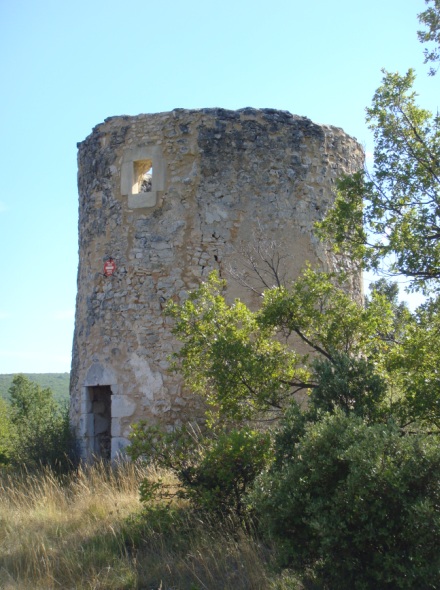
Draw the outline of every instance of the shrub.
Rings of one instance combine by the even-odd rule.
[[[189,429],[183,428],[172,433],[165,433],[154,427],[147,427],[141,424],[135,427],[131,438],[132,444],[128,451],[132,458],[144,457],[146,461],[158,467],[170,469],[174,472],[182,486],[180,495],[190,500],[195,507],[219,514],[233,513],[240,517],[244,514],[243,500],[255,478],[263,469],[269,460],[270,438],[269,434],[255,431],[245,427],[214,435],[204,436]],[[147,502],[158,492],[164,492],[160,485],[144,481],[141,487],[141,500]]]
[[[252,499],[261,520],[262,528],[278,539],[283,551],[285,561],[298,568],[314,567],[323,587],[355,590],[440,588],[440,555],[438,549],[440,541],[440,453],[438,436],[405,434],[393,425],[367,424],[358,417],[338,411],[306,426],[304,436],[295,444],[291,460],[275,463],[273,468],[257,480]]]
[[[246,428],[243,428],[219,435],[207,445],[206,452],[190,475],[189,487],[190,493],[197,503],[209,510],[223,513],[232,512],[239,516],[243,515],[243,500],[255,478],[263,469],[269,460],[270,439],[269,435]]]

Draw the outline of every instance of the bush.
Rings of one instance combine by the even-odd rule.
[[[259,475],[269,460],[270,439],[269,435],[246,428],[224,433],[209,442],[205,452],[198,465],[194,467],[190,475],[189,487],[190,493],[196,502],[208,510],[223,513],[232,512],[239,516],[243,515],[244,508],[243,501],[257,475]]]
[[[304,436],[295,444],[291,461],[277,461],[271,470],[257,480],[252,499],[261,520],[262,528],[278,539],[286,562],[298,568],[314,567],[323,587],[355,590],[440,588],[440,484],[440,453],[438,436],[404,434],[392,424],[386,425],[378,424],[368,425],[358,417],[337,412],[305,426]]]
[[[216,435],[203,436],[198,432],[184,428],[172,433],[165,433],[154,427],[148,427],[141,424],[134,427],[128,452],[133,459],[141,457],[158,467],[171,469],[177,477],[182,487],[179,495],[190,500],[195,507],[219,514],[233,513],[241,518],[244,514],[243,499],[257,475],[261,472],[269,460],[270,438],[269,434],[258,432],[245,427]],[[157,492],[164,492],[160,485],[144,481],[141,487],[141,501],[148,502]]]

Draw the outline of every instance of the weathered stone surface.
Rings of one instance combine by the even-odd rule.
[[[350,265],[349,260],[336,260],[325,245],[314,234],[314,222],[322,218],[332,201],[334,181],[341,173],[359,170],[364,158],[361,146],[337,127],[319,125],[284,111],[246,108],[238,111],[219,109],[184,110],[132,117],[113,117],[98,125],[79,147],[79,258],[77,306],[71,378],[71,417],[83,442],[84,455],[90,455],[99,448],[93,429],[93,408],[89,400],[93,386],[108,387],[108,396],[104,393],[102,399],[111,404],[111,452],[113,456],[125,447],[131,422],[141,419],[163,423],[169,428],[198,416],[198,401],[184,393],[178,377],[168,371],[167,356],[177,347],[162,311],[168,299],[180,300],[215,268],[225,277],[229,267],[244,268],[240,252],[254,242],[257,234],[270,241],[276,240],[289,256],[286,268],[288,278],[294,278],[307,260],[314,266],[336,270]],[[251,305],[257,305],[257,297],[230,279],[228,292],[229,298],[240,297]],[[116,262],[116,270],[112,276],[104,276],[103,264],[110,257]],[[353,294],[359,297],[361,280],[353,282]]]

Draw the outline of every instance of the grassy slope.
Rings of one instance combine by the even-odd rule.
[[[49,387],[53,392],[56,400],[61,403],[68,401],[69,397],[69,387],[70,373],[43,373],[39,374],[29,373],[25,373],[24,375],[41,386],[45,388]],[[14,377],[14,374],[0,374],[0,398],[8,399],[8,391]]]

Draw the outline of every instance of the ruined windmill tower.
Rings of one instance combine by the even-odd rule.
[[[240,266],[239,252],[254,241],[256,230],[281,244],[284,252],[291,254],[286,271],[294,278],[307,260],[325,269],[335,269],[335,261],[315,236],[313,223],[322,217],[331,202],[334,182],[339,175],[356,171],[363,166],[363,151],[357,142],[338,128],[318,125],[284,111],[246,108],[235,112],[221,109],[183,110],[150,115],[113,117],[100,124],[79,146],[79,256],[78,289],[71,380],[71,415],[85,457],[97,454],[110,459],[126,446],[131,423],[143,419],[174,426],[194,416],[195,400],[182,393],[179,377],[167,371],[167,357],[176,345],[161,312],[168,298],[180,299],[213,269],[224,270],[232,260]],[[251,294],[230,280],[227,294],[232,298],[238,296],[252,305]]]

